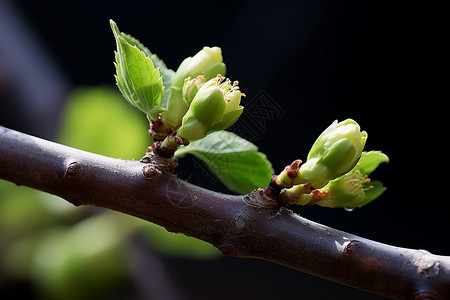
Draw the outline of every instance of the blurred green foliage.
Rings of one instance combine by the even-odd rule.
[[[151,143],[150,135],[147,132],[149,125],[144,115],[130,106],[114,88],[107,86],[102,87],[80,88],[74,91],[68,100],[67,104],[61,119],[61,126],[58,141],[69,146],[107,156],[125,159],[140,159],[144,154],[146,149]]]
[[[90,207],[75,207],[58,197],[25,187],[20,187],[5,181],[0,181],[0,269],[3,276],[0,280],[0,285],[15,280],[30,280],[44,299],[107,299],[127,282],[131,268],[126,265],[135,260],[127,259],[130,237],[138,233],[156,250],[163,255],[204,259],[216,258],[220,251],[205,242],[179,234],[170,233],[161,227],[130,216]],[[69,146],[100,154],[123,159],[140,159],[151,142],[148,132],[148,123],[144,116],[125,102],[115,87],[103,86],[78,88],[69,98],[61,119],[61,126],[58,141]]]

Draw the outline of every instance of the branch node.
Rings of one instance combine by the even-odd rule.
[[[153,152],[147,152],[145,156],[141,158],[140,162],[145,164],[149,164],[159,171],[159,172],[166,171],[173,173],[174,169],[178,166],[178,160],[172,157],[164,157],[152,151]],[[151,175],[156,171],[152,171],[150,167],[144,166],[143,173],[147,177],[146,173],[149,173],[148,174],[150,178],[154,177],[155,174]],[[146,167],[149,169],[145,170],[144,170]]]
[[[282,189],[278,184],[277,181],[277,175],[273,175],[269,184],[264,190],[264,194],[268,197],[274,200],[277,200],[278,202],[279,195]]]
[[[148,164],[143,167],[143,174],[146,178],[147,179],[153,179],[161,175],[162,172],[153,164]]]
[[[80,166],[77,162],[72,162],[68,164],[65,170],[63,177],[65,179],[74,179],[78,177],[80,172],[81,167]]]
[[[243,197],[243,201],[249,206],[257,208],[268,207],[278,208],[279,207],[278,202],[277,200],[270,197],[266,194],[264,189],[260,188],[258,188],[258,189]]]
[[[344,247],[343,254],[347,256],[351,255],[355,250],[355,249],[360,243],[360,242],[356,240],[353,240],[350,242]]]
[[[429,278],[438,275],[440,270],[440,263],[439,261],[434,259],[434,258],[428,251],[424,250],[419,250],[421,254],[418,258],[413,261],[413,265],[417,268],[417,272],[422,276],[426,277],[424,278]]]
[[[419,291],[419,292],[415,294],[414,300],[443,300],[443,298],[438,294],[434,292],[430,291]]]

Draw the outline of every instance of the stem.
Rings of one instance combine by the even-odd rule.
[[[303,162],[300,160],[295,160],[295,161],[290,164],[290,165],[286,166],[284,170],[278,175],[276,179],[275,179],[278,186],[282,188],[290,188],[294,185],[294,181],[295,179],[298,175],[299,169],[299,165]]]
[[[164,140],[167,136],[171,134],[172,130],[171,129],[166,127],[159,114],[158,115],[156,120],[151,120],[148,115],[149,124],[150,126],[149,133],[155,141],[160,141]]]
[[[276,200],[266,197],[262,189],[243,196],[226,195],[210,191],[190,184],[179,179],[170,173],[172,159],[166,159],[156,156],[149,156],[148,163],[115,159],[71,148],[14,131],[0,126],[0,177],[20,185],[25,185],[60,196],[76,205],[92,205],[108,208],[138,217],[163,226],[169,231],[181,233],[207,241],[217,247],[226,255],[238,257],[263,259],[340,283],[388,297],[400,299],[450,299],[450,257],[433,255],[423,250],[414,250],[386,245],[324,226],[301,217],[283,207],[279,208]]]
[[[167,158],[172,158],[177,149],[182,145],[187,145],[190,143],[186,141],[182,138],[177,136],[176,137],[177,131],[174,131],[161,142],[156,143],[155,147],[152,150],[154,153],[160,156]]]

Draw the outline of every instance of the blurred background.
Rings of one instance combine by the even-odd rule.
[[[336,119],[354,118],[369,134],[366,150],[381,150],[390,157],[390,163],[382,165],[370,177],[381,180],[388,188],[384,195],[367,206],[351,211],[316,207],[294,208],[304,217],[363,237],[398,246],[426,250],[436,254],[450,255],[448,211],[448,192],[444,188],[448,177],[447,130],[448,75],[443,44],[445,27],[440,8],[426,1],[231,1],[225,2],[179,1],[0,1],[0,125],[86,150],[124,159],[140,159],[149,143],[145,116],[124,102],[113,82],[115,42],[107,20],[114,19],[121,30],[137,38],[175,70],[185,57],[194,55],[204,46],[221,46],[228,77],[239,80],[241,89],[246,94],[244,115],[232,130],[255,143],[267,156],[277,173],[296,158],[304,159],[318,134]],[[215,248],[193,239],[168,233],[160,227],[123,215],[90,207],[75,208],[55,197],[0,180],[0,297],[24,297],[31,299],[269,299],[384,299],[378,296],[359,291],[267,262],[223,257]],[[177,170],[179,176],[204,187],[230,193],[197,159],[187,156]]]

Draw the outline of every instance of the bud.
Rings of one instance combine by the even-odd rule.
[[[181,123],[181,120],[189,107],[189,103],[183,98],[182,91],[186,78],[190,77],[195,78],[204,73],[207,81],[217,76],[218,74],[225,75],[226,67],[222,60],[222,52],[220,47],[205,47],[194,56],[186,58],[181,64],[174,75],[167,104],[167,109],[162,116],[165,125],[173,130],[177,130]]]
[[[359,159],[367,139],[367,133],[364,131],[360,132],[360,127],[354,120],[348,119],[338,123],[334,122],[317,138],[308,155],[307,162],[301,166],[298,176],[294,181],[295,184],[304,183],[310,183],[316,188],[320,188],[326,185],[329,181],[338,177],[348,172],[355,166]]]
[[[336,179],[330,181],[325,187],[321,189],[321,196],[322,197],[315,199],[315,204],[326,207],[338,207],[353,208],[362,205],[367,202],[366,199],[366,192],[375,188],[370,183],[371,181],[368,175],[364,175],[358,170],[354,170]]]
[[[243,107],[239,105],[240,101],[242,95],[236,82],[232,86],[230,80],[219,76],[208,81],[199,89],[191,103],[189,109],[182,119],[182,124],[178,131],[178,136],[191,141],[201,139],[211,132],[225,129],[232,125],[239,117],[243,110]]]
[[[183,87],[182,91],[182,95],[185,101],[190,104],[200,88],[203,86],[206,81],[206,77],[202,74],[193,79],[191,79],[191,77],[186,78]]]
[[[232,85],[230,80],[219,75],[218,76],[218,84],[224,94],[225,108],[220,122],[215,123],[211,129],[211,131],[216,131],[223,130],[228,128],[236,122],[242,113],[244,108],[244,107],[239,105],[242,97],[245,97],[245,94],[241,93],[238,85],[238,81],[234,81]]]
[[[348,173],[330,181],[327,185],[322,188],[308,191],[304,183],[286,190],[280,195],[282,202],[288,205],[294,204],[303,205],[312,205],[316,204],[325,207],[343,207],[347,209],[351,209],[362,206],[372,201],[381,195],[386,189],[381,182],[377,181],[372,182],[369,176],[373,170],[377,168],[380,163],[389,161],[388,157],[379,151],[372,151],[368,152],[363,152],[360,160],[356,166]]]
[[[217,47],[205,47],[194,56],[186,58],[180,65],[176,72],[172,82],[172,87],[175,87],[181,89],[184,83],[184,80],[188,77],[193,78],[205,72],[206,79],[208,80],[217,76],[217,74],[225,75],[226,67],[223,61],[221,48]]]
[[[187,76],[195,76],[202,73],[209,73],[209,72],[217,69],[218,73],[214,74],[210,74],[214,77],[218,74],[225,73],[225,65],[221,62],[223,61],[221,48],[217,47],[205,47],[200,51],[193,57],[189,60],[189,64],[186,68],[187,73],[190,74]]]
[[[331,181],[323,188],[312,192],[312,196],[311,203],[325,207],[329,207],[333,208],[338,207],[342,207],[350,210],[365,205],[379,197],[386,189],[381,182],[377,181],[372,182],[366,173],[365,175],[359,170],[352,170],[352,171],[338,178]]]
[[[294,179],[295,179],[299,171],[299,167],[302,162],[301,160],[296,160],[287,166],[285,168],[277,177],[276,175],[275,183],[281,188],[289,188],[293,186]]]

